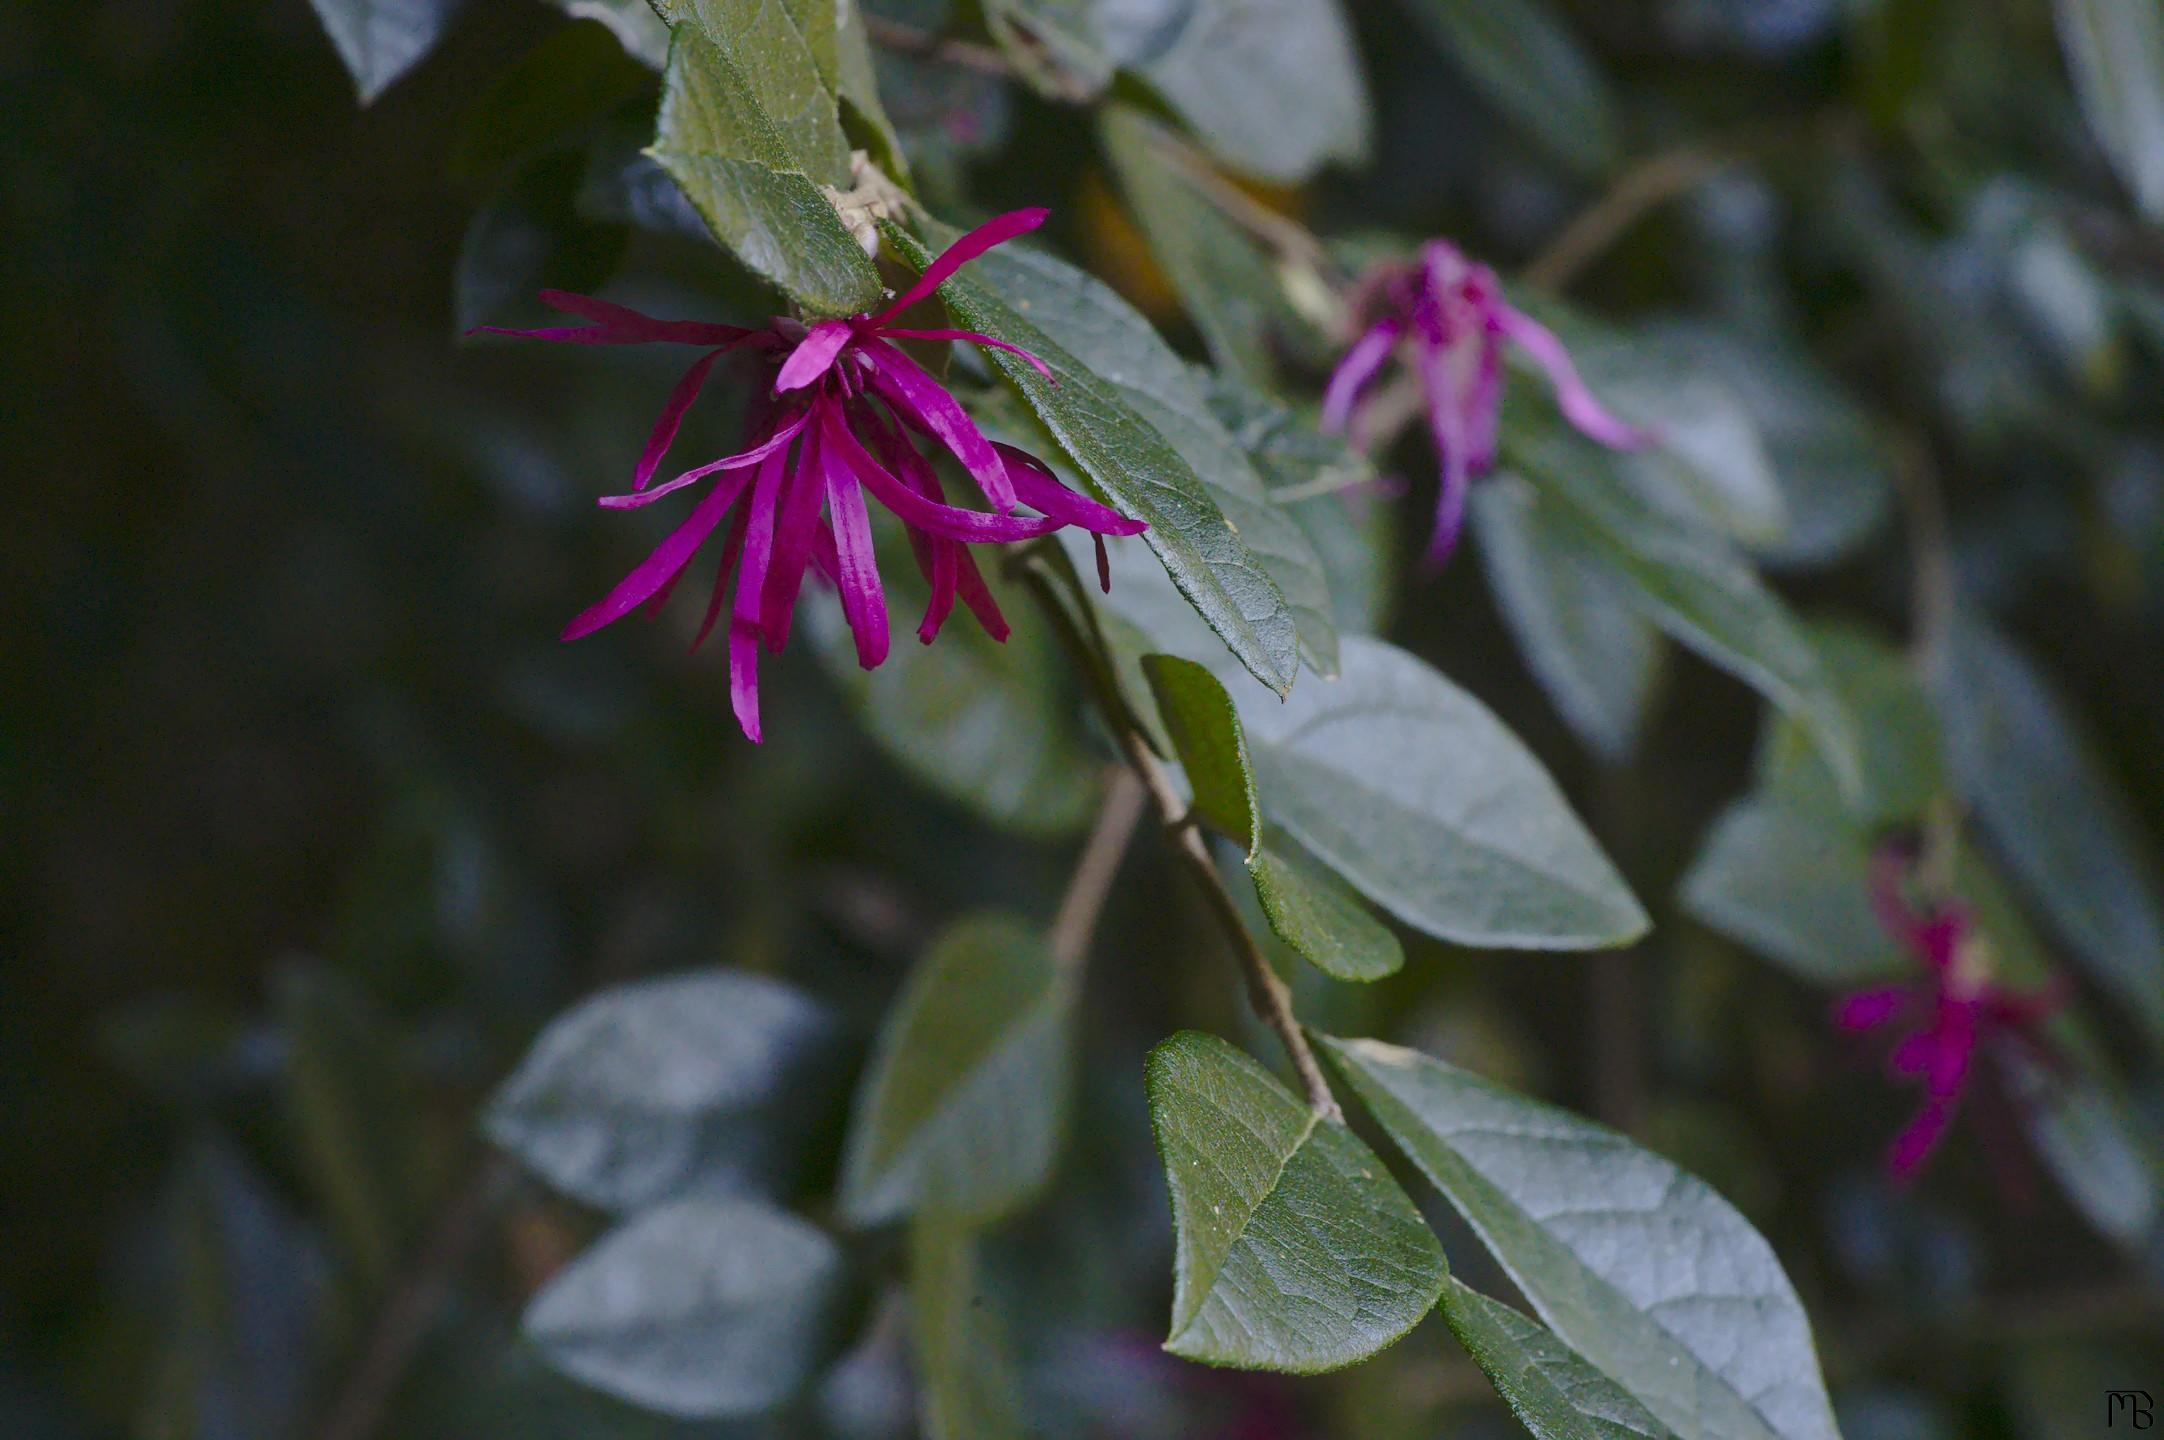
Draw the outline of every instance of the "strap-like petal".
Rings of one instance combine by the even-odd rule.
[[[674,387],[659,416],[635,468],[633,490],[643,491],[677,434],[685,414],[698,396],[715,363],[727,351],[716,348],[693,364]]]
[[[882,341],[871,345],[871,383],[886,400],[941,441],[975,479],[992,505],[1002,512],[1013,509],[1015,497],[1002,462],[962,406],[942,384],[897,347]]]
[[[825,375],[855,334],[847,320],[824,320],[813,326],[787,357],[776,376],[772,390],[778,395],[809,385]]]
[[[786,643],[796,601],[808,565],[824,493],[823,472],[819,464],[820,426],[808,423],[792,467],[788,467],[776,520],[774,549],[761,601],[760,626],[769,653],[779,653]],[[823,401],[816,405],[812,414],[825,407]]]
[[[1035,207],[1010,212],[994,217],[963,235],[934,259],[916,281],[873,319],[875,324],[881,323],[908,308],[932,293],[959,268],[998,245],[1041,226],[1050,214],[1048,209]]]
[[[768,333],[720,323],[663,320],[593,297],[557,290],[542,290],[538,297],[552,308],[590,320],[590,326],[519,329],[494,326],[473,327],[466,334],[487,333],[565,343],[594,344],[681,343],[729,348],[746,342],[767,343]]]
[[[862,489],[848,465],[831,445],[821,449],[830,520],[834,532],[837,566],[836,578],[844,613],[853,635],[860,666],[869,671],[883,662],[888,652],[890,633],[887,611]]]
[[[1018,355],[1040,372],[1047,381],[1057,384],[1057,378],[1042,359],[1024,347],[974,331],[938,328],[930,329],[896,328],[881,326],[878,333],[884,338],[960,342],[966,342],[998,349]]]
[[[1144,532],[1148,523],[1126,517],[1106,506],[1065,486],[1038,458],[1012,445],[995,442],[994,448],[1006,466],[1006,473],[1019,501],[1049,517],[1100,534],[1126,536]]]
[[[604,508],[619,509],[639,508],[652,503],[679,489],[697,482],[718,471],[741,470],[755,467],[770,456],[783,451],[805,427],[807,412],[801,412],[784,423],[769,437],[747,450],[692,469],[657,487],[624,495],[601,497],[597,503]]]
[[[1631,425],[1612,414],[1596,398],[1580,376],[1564,345],[1550,330],[1511,306],[1499,305],[1494,320],[1495,327],[1544,369],[1554,388],[1559,408],[1571,424],[1589,437],[1614,449],[1631,450],[1643,448],[1655,442],[1651,433]]]
[[[703,497],[683,523],[668,536],[603,599],[575,618],[561,635],[565,641],[577,639],[623,617],[671,581],[680,572],[719,523],[748,480],[748,473],[738,471]]]
[[[829,410],[823,417],[820,434],[822,447],[833,449],[863,486],[900,519],[931,534],[970,543],[1000,543],[1032,539],[1060,528],[1060,521],[1045,517],[993,515],[930,501],[885,470],[852,435],[838,411]]]
[[[1359,395],[1390,357],[1402,332],[1402,325],[1394,317],[1375,324],[1356,341],[1333,369],[1327,383],[1322,408],[1322,422],[1325,432],[1347,434]]]

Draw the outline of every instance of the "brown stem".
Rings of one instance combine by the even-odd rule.
[[[1341,1123],[1344,1117],[1293,1009],[1291,993],[1259,948],[1198,827],[1190,821],[1185,803],[1124,703],[1098,696],[1102,718],[1114,732],[1126,763],[1156,806],[1175,854],[1193,877],[1233,951],[1249,993],[1250,1004],[1287,1051],[1313,1114]],[[1091,652],[1089,641],[1045,573],[1054,560],[1024,565],[1020,572],[1071,654],[1089,673],[1109,670],[1109,663]]]
[[[485,1234],[489,1218],[510,1190],[517,1170],[506,1157],[490,1151],[470,1167],[464,1179],[443,1202],[407,1266],[394,1278],[355,1363],[334,1395],[316,1440],[366,1440],[378,1431],[406,1371],[468,1259]]]
[[[1220,213],[1287,259],[1308,267],[1333,290],[1343,290],[1346,280],[1318,238],[1299,222],[1258,200],[1227,179],[1197,152],[1180,140],[1167,135],[1160,147],[1164,158]]]
[[[1602,196],[1566,224],[1521,272],[1527,284],[1553,291],[1563,291],[1635,224],[1654,209],[1726,169],[1752,161],[1802,140],[1823,134],[1834,121],[1815,115],[1801,123],[1783,122],[1728,140],[1684,147],[1654,155],[1626,170]]]
[[[991,47],[936,35],[866,12],[863,19],[868,37],[880,47],[937,63],[946,64],[1008,79],[1020,79],[1017,70],[999,51]]]
[[[1048,933],[1048,946],[1056,966],[1069,972],[1081,964],[1131,838],[1143,812],[1147,793],[1137,777],[1125,768],[1114,768],[1100,806],[1096,823],[1083,848]]]

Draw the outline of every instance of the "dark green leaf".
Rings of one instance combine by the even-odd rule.
[[[2054,0],[2058,26],[2077,94],[2099,143],[2118,170],[2142,210],[2152,219],[2164,218],[2164,16],[2152,0]]]
[[[911,1330],[926,1440],[1019,1440],[1025,1433],[1021,1403],[998,1317],[991,1312],[979,1282],[974,1238],[968,1230],[945,1223],[921,1221],[912,1226],[910,1252],[910,1308]]]
[[[670,37],[667,25],[646,0],[550,0],[573,18],[594,20],[603,25],[615,36],[624,52],[652,70],[659,71],[665,67]]]
[[[832,78],[838,65],[836,7],[833,0],[663,0],[657,7],[681,39],[693,33],[738,76],[752,105],[770,121],[788,162],[783,168],[799,171],[816,182],[840,186],[848,184],[850,147],[842,129]]]
[[[1045,271],[1052,261],[995,270],[996,251],[946,281],[939,292],[959,324],[1031,350],[1051,369],[1058,383],[1047,382],[1029,364],[998,350],[991,356],[1020,390],[1030,407],[1096,489],[1124,513],[1151,525],[1144,538],[1181,591],[1257,678],[1282,693],[1297,673],[1299,631],[1284,592],[1181,451],[1131,404],[1137,393],[1125,387],[1138,364],[1159,371],[1144,342],[1179,364],[1134,312],[1114,300],[1099,301],[1100,287],[1064,266]],[[889,226],[886,233],[909,261],[920,268],[932,257],[916,240]],[[1046,272],[1072,293],[1068,299],[1031,278]],[[1071,352],[1066,341],[1080,339],[1102,354]],[[1260,486],[1234,450],[1233,455],[1259,498]],[[1106,314],[1121,326],[1105,335],[1098,328]],[[1040,324],[1062,331],[1058,342]],[[1267,500],[1256,498],[1255,509],[1267,511]]]
[[[643,981],[610,989],[579,1004],[549,1025],[488,1107],[485,1123],[490,1138],[555,1187],[603,1210],[632,1210],[684,1192],[785,1184],[793,1167],[797,1138],[809,1122],[826,1113],[843,1057],[836,1025],[820,1006],[780,981],[742,971],[712,970]]]
[[[1366,982],[1396,973],[1404,964],[1403,950],[1394,934],[1370,914],[1343,880],[1299,851],[1283,835],[1265,840],[1246,861],[1263,910],[1274,933],[1324,973],[1341,980]]]
[[[1740,1440],[1839,1440],[1804,1310],[1771,1248],[1730,1205],[1701,1182],[1610,1130],[1419,1054],[1377,1041],[1324,1039],[1325,1047],[1377,1120],[1461,1213],[1554,1333],[1678,1434]]]
[[[1095,10],[1102,42],[1123,67],[1146,80],[1213,151],[1235,167],[1262,178],[1287,182],[1305,179],[1330,160],[1359,160],[1367,150],[1369,123],[1367,96],[1351,35],[1336,0],[1185,0],[1176,6],[1148,8],[1101,5]]]
[[[2078,1208],[2102,1234],[2139,1255],[2149,1253],[2160,1237],[2160,1221],[2164,1221],[2164,1159],[2153,1132],[2141,1131],[2125,1098],[2099,1078],[2045,1064],[2020,1046],[2008,1046],[2000,1054],[2010,1074],[2010,1087],[2032,1143]]]
[[[1504,472],[1473,489],[1470,500],[1473,535],[1499,610],[1522,650],[1528,666],[1564,719],[1595,753],[1612,762],[1626,757],[1636,742],[1666,654],[1659,632],[1630,602],[1630,587],[1579,530],[1556,520],[1553,504],[1520,477]]]
[[[1761,786],[1796,807],[1822,811],[1861,828],[1879,828],[1917,820],[1947,791],[1942,729],[1912,658],[1867,630],[1843,623],[1812,626],[1811,637],[1821,656],[1822,668],[1855,723],[1860,741],[1861,784],[1853,794],[1845,796],[1804,727],[1785,714],[1774,719],[1761,746],[1757,767]]]
[[[547,287],[583,292],[598,289],[614,269],[628,236],[622,226],[596,223],[579,214],[577,202],[584,160],[576,151],[547,152],[528,162],[476,213],[467,230],[459,255],[455,284],[456,317],[461,331],[485,324],[517,324],[537,312],[536,292]]]
[[[1287,327],[1290,311],[1282,285],[1263,250],[1204,196],[1168,156],[1168,147],[1176,143],[1162,126],[1137,109],[1116,104],[1105,109],[1100,123],[1103,143],[1129,205],[1156,258],[1198,329],[1213,361],[1224,372],[1261,387],[1275,383],[1271,337]]]
[[[683,1199],[647,1210],[608,1233],[546,1284],[525,1312],[525,1333],[559,1368],[600,1389],[647,1408],[685,1417],[740,1417],[769,1411],[795,1395],[833,1351],[844,1285],[842,1256],[827,1234],[791,1214],[750,1199]]]
[[[1263,810],[1374,902],[1422,931],[1463,944],[1542,949],[1581,949],[1623,944],[1645,932],[1646,916],[1535,758],[1484,706],[1413,656],[1381,642],[1353,636],[1344,642],[1342,675],[1334,682],[1304,684],[1283,704],[1243,691],[1239,706]]]
[[[802,168],[738,64],[688,26],[680,26],[672,44],[653,153],[700,212],[717,239],[749,267],[819,316],[866,311],[882,294],[878,273],[817,184]]]
[[[1582,173],[1596,175],[1615,165],[1620,153],[1619,128],[1604,81],[1574,36],[1544,0],[1402,0],[1417,21],[1422,22],[1487,97],[1556,157]]]
[[[467,109],[448,164],[453,178],[469,183],[484,182],[531,152],[601,116],[651,83],[652,73],[627,55],[612,33],[598,22],[582,21],[558,29],[499,76]]]
[[[883,1026],[858,1095],[847,1144],[841,1191],[842,1210],[857,1224],[873,1224],[904,1213],[972,1221],[995,1219],[1035,1195],[1050,1174],[1063,1135],[1071,1080],[1073,977],[1058,969],[1035,930],[1006,916],[982,915],[959,921],[934,942],[909,978]]]
[[[2142,840],[2140,826],[2096,758],[2072,713],[2033,664],[1979,618],[1964,615],[1948,628],[1941,667],[1932,677],[1946,731],[1950,764],[1957,783],[1999,851],[2082,963],[2124,1000],[2153,1040],[2164,1041],[2164,904],[2157,895],[2154,862]]]
[[[1215,676],[1195,662],[1167,655],[1148,655],[1141,662],[1167,732],[1173,742],[1190,784],[1195,816],[1252,855],[1258,842],[1260,823],[1256,797],[1240,724],[1230,697]]]
[[[1540,431],[1514,430],[1506,440],[1506,457],[1557,504],[1556,519],[1599,549],[1630,586],[1636,603],[1677,640],[1745,680],[1805,724],[1846,787],[1860,782],[1854,725],[1828,679],[1815,649],[1782,603],[1746,564],[1714,537],[1683,526],[1662,515],[1608,468],[1608,454],[1589,442],[1575,442],[1550,427]]]
[[[1759,796],[1736,803],[1717,823],[1681,886],[1681,897],[1690,914],[1707,926],[1778,961],[1804,977],[1827,986],[1852,986],[1902,972],[1909,963],[1875,920],[1868,898],[1869,843],[1866,835],[1822,812]]]
[[[363,105],[373,100],[432,49],[463,5],[465,0],[310,0],[353,78]]]
[[[1451,1329],[1481,1367],[1513,1413],[1538,1440],[1674,1440],[1673,1434],[1625,1391],[1549,1331],[1505,1304],[1472,1290],[1453,1278],[1444,1289],[1440,1308]]]
[[[838,606],[816,606],[806,617],[828,668],[875,742],[901,765],[994,824],[1030,834],[1057,835],[1085,821],[1094,793],[1094,768],[1082,747],[1065,659],[1045,626],[1020,624],[1005,643],[994,641],[965,613],[953,617],[930,647],[917,643],[914,612],[925,593],[904,556],[886,566],[891,644],[889,661],[870,672],[861,668]]]
[[[1153,1049],[1146,1072],[1152,1123],[1170,1189],[1177,1242],[1175,1293],[1167,1350],[1186,1358],[1229,1367],[1311,1373],[1355,1365],[1404,1336],[1434,1305],[1447,1274],[1441,1247],[1381,1161],[1341,1123],[1315,1116],[1247,1055],[1213,1036],[1183,1031]]]

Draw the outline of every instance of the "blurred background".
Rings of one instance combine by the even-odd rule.
[[[850,1070],[924,940],[973,906],[1051,913],[1108,757],[1050,680],[1023,787],[967,804],[865,726],[813,646],[769,664],[764,747],[737,735],[716,655],[687,656],[684,614],[560,646],[556,632],[635,558],[648,531],[590,506],[629,461],[673,375],[668,357],[460,343],[465,324],[522,319],[538,285],[617,283],[659,312],[751,320],[768,308],[665,194],[593,181],[635,146],[652,79],[634,66],[594,97],[576,149],[517,155],[461,129],[479,95],[567,22],[542,3],[472,4],[435,54],[366,109],[305,0],[14,2],[0,12],[1,417],[13,510],[0,535],[0,915],[0,1435],[334,1438],[357,1405],[383,1436],[910,1435],[906,1350],[883,1280],[867,1284],[860,1327],[801,1415],[742,1427],[664,1425],[555,1376],[515,1337],[519,1305],[598,1229],[599,1217],[489,1158],[475,1115],[548,1017],[606,985],[714,963],[786,977],[837,1017],[842,1060],[788,1118],[791,1184],[814,1198],[831,1182]],[[1577,289],[1593,309],[1686,311],[1778,340],[1939,456],[1960,579],[2044,658],[2151,843],[2164,831],[2163,234],[2128,218],[2083,134],[2043,6],[1860,0],[1637,0],[1566,5],[1646,137],[1724,143],[1824,113],[1835,120],[1756,169],[1713,172],[1607,252]],[[1850,1437],[2090,1435],[2105,1385],[2164,1387],[2155,1289],[2044,1183],[2004,1183],[1976,1136],[1952,1144],[1916,1190],[1889,1190],[1876,1165],[1909,1100],[1826,1029],[1821,998],[1681,915],[1670,897],[1708,824],[1748,783],[1760,707],[1744,689],[1686,658],[1669,665],[1630,763],[1599,765],[1551,710],[1504,631],[1475,564],[1395,592],[1387,631],[1483,698],[1544,757],[1658,919],[1650,941],[1612,958],[1487,957],[1412,938],[1406,972],[1374,988],[1301,982],[1314,1023],[1404,1039],[1621,1126],[1707,1176],[1771,1237],[1810,1305]],[[1158,1357],[1171,1246],[1138,1080],[1147,1048],[1180,1025],[1242,1037],[1249,1022],[1206,920],[1145,836],[1123,870],[1091,963],[1081,1104],[1056,1196],[994,1237],[989,1260],[1030,1388],[1063,1435],[1508,1435],[1510,1422],[1432,1325],[1370,1365],[1328,1382],[1226,1379]],[[1598,192],[1521,135],[1390,7],[1354,6],[1379,121],[1371,165],[1270,197],[1325,233],[1453,234],[1505,266],[1530,254]],[[889,56],[882,83],[934,196],[1056,205],[1052,243],[1117,284],[1190,351],[1196,342],[1119,208],[1086,123],[1014,87]],[[1816,514],[1834,540],[1781,580],[1795,603],[1904,632],[1910,570],[1888,491]],[[720,448],[734,422],[718,390],[686,441]],[[899,23],[939,24],[942,6],[888,4]],[[865,1273],[892,1276],[900,1260],[873,1238]],[[1021,634],[1022,663],[1050,669],[1043,635]]]

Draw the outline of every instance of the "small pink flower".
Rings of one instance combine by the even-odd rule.
[[[711,600],[694,646],[704,641],[722,615],[732,574],[736,581],[728,634],[732,706],[746,736],[761,740],[756,668],[759,644],[775,654],[785,645],[798,593],[810,567],[835,584],[864,669],[884,662],[889,634],[884,590],[876,566],[865,492],[901,520],[932,594],[917,636],[931,644],[958,598],[992,637],[1004,641],[1009,631],[968,546],[1030,539],[1075,524],[1097,537],[1100,581],[1110,587],[1102,536],[1136,534],[1147,527],[1064,487],[1040,459],[986,438],[947,388],[892,342],[899,339],[962,341],[1013,351],[1050,376],[1041,360],[1018,347],[972,331],[897,327],[893,318],[932,294],[947,277],[988,249],[1042,224],[1048,212],[1033,208],[996,217],[955,242],[882,312],[803,325],[781,317],[761,329],[657,319],[590,297],[547,290],[543,301],[590,324],[522,331],[482,327],[494,333],[576,344],[678,343],[709,347],[674,388],[635,467],[632,493],[601,498],[603,508],[633,509],[717,476],[680,526],[602,600],[571,621],[562,638],[577,639],[667,596],[701,546],[729,519]],[[756,352],[772,382],[752,407],[747,448],[648,486],[718,359],[739,349]],[[924,445],[929,440],[955,457],[998,513],[949,505]],[[1010,514],[1020,502],[1038,515]]]
[[[1355,318],[1368,327],[1332,370],[1323,401],[1324,428],[1364,447],[1369,438],[1360,432],[1362,394],[1394,355],[1410,358],[1442,471],[1436,520],[1425,563],[1438,568],[1452,552],[1461,529],[1469,483],[1495,464],[1503,380],[1503,346],[1506,340],[1531,357],[1551,377],[1563,415],[1582,433],[1615,449],[1636,449],[1652,443],[1651,435],[1616,418],[1591,394],[1556,335],[1508,303],[1493,269],[1471,261],[1447,240],[1424,244],[1417,261],[1382,266],[1363,279],[1353,294]]]
[[[1882,927],[1923,964],[1926,974],[1919,982],[1854,991],[1838,1000],[1832,1018],[1841,1029],[1864,1033],[1900,1019],[1914,1026],[1893,1048],[1887,1064],[1896,1075],[1916,1078],[1925,1091],[1922,1108],[1891,1144],[1886,1164],[1895,1179],[1912,1177],[1945,1132],[1971,1079],[1979,1053],[1987,1043],[2020,1043],[2047,1060],[2053,1054],[2041,1031],[2042,1023],[2064,1000],[2063,986],[2056,982],[2033,994],[1997,986],[1971,933],[1972,922],[1964,906],[1948,905],[1922,913],[1911,908],[1903,892],[1913,854],[1908,846],[1895,842],[1882,846],[1872,860],[1871,900]]]

